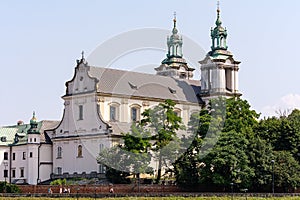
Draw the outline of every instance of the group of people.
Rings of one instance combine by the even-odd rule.
[[[63,187],[65,188],[60,187],[59,191],[60,195],[62,193],[71,193],[71,192],[70,188]],[[113,189],[112,185],[110,185],[109,192],[110,193],[114,193],[114,189]],[[52,190],[50,186],[48,189],[48,193],[51,194],[54,192]]]
[[[65,188],[60,187],[59,193],[71,193],[70,188],[63,187]]]
[[[70,188],[63,187],[65,188],[60,187],[59,191],[60,195],[62,193],[71,193],[71,192]],[[48,193],[51,194],[54,192],[52,190],[50,186],[48,189]]]

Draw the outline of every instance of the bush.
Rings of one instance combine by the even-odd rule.
[[[20,188],[16,185],[15,184],[11,184],[3,182],[0,182],[0,193],[5,193],[3,192],[10,193],[19,193],[21,192]]]
[[[9,193],[20,193],[21,191],[19,187],[17,185],[13,184],[8,184],[6,188],[6,192]]]
[[[49,184],[52,185],[66,185],[67,182],[66,179],[57,179],[53,181]]]

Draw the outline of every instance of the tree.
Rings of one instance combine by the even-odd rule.
[[[256,131],[259,136],[260,137],[271,143],[275,151],[290,151],[296,160],[300,161],[299,153],[300,151],[300,110],[293,110],[291,114],[287,116],[283,116],[279,118],[273,117],[261,120],[255,131]]]
[[[250,189],[254,191],[270,191],[270,188],[272,179],[272,175],[271,171],[272,167],[271,162],[274,157],[273,147],[272,147],[271,143],[267,142],[267,141],[262,139],[258,136],[249,140],[248,153],[249,161],[249,165],[253,170],[254,168],[254,175],[251,180],[251,185]]]
[[[249,187],[251,178],[254,176],[254,170],[249,165],[249,160],[247,152],[249,143],[248,139],[253,137],[254,133],[252,128],[257,125],[257,119],[259,115],[254,110],[250,110],[250,106],[247,101],[236,98],[226,99],[220,98],[211,100],[207,111],[201,111],[199,117],[199,124],[192,122],[196,120],[191,119],[192,127],[197,133],[193,140],[192,145],[184,155],[178,159],[177,164],[176,179],[179,184],[187,184],[187,181],[191,181],[191,184],[196,183],[200,183],[224,187],[228,186],[232,182],[239,184],[239,187]],[[192,171],[193,178],[188,177],[188,171]],[[224,113],[224,107],[226,108]]]
[[[140,173],[153,173],[153,169],[149,165],[151,160],[151,156],[149,150],[151,146],[150,140],[151,138],[148,132],[141,127],[139,123],[133,123],[131,127],[131,133],[122,134],[123,141],[124,143],[114,147],[105,149],[100,153],[97,159],[98,163],[101,163],[107,166],[106,176],[111,182],[118,183],[128,183],[128,179],[127,177],[131,174],[138,177]]]
[[[154,143],[152,150],[157,153],[158,166],[158,170],[156,182],[158,183],[160,182],[163,163],[168,163],[168,160],[170,160],[170,150],[174,151],[174,148],[170,148],[171,146],[175,147],[178,146],[177,140],[178,142],[177,131],[185,128],[182,123],[182,119],[174,112],[174,108],[176,104],[173,100],[165,100],[165,102],[160,104],[152,109],[145,110],[142,114],[143,118],[141,121],[141,126],[145,127],[152,135],[151,139],[155,142]]]
[[[147,130],[143,128],[140,123],[135,124],[134,122],[131,127],[131,133],[129,133],[123,134],[124,145],[120,145],[121,149],[126,152],[127,156],[127,166],[130,166],[131,169],[133,174],[139,176],[140,173],[153,173],[153,169],[149,166],[151,161],[151,154],[149,150],[150,150],[151,146],[150,139],[151,141],[151,133]]]
[[[163,166],[167,169],[172,164],[171,161],[176,159],[175,158],[174,152],[179,151],[179,140],[177,136],[177,131],[184,128],[182,124],[181,117],[177,116],[174,110],[175,103],[171,100],[166,100],[165,102],[160,104],[152,109],[145,110],[142,114],[143,118],[141,122],[133,123],[131,127],[131,132],[122,134],[123,143],[118,146],[102,151],[98,157],[97,161],[115,169],[109,171],[113,175],[117,174],[118,175],[123,176],[122,182],[125,177],[123,172],[128,172],[138,177],[140,173],[153,173],[153,169],[149,166],[152,158],[153,153],[151,151],[155,153],[159,163],[158,166],[158,171],[157,182],[159,182],[161,178],[161,170]]]
[[[290,115],[287,117],[288,121],[290,121],[291,125],[293,128],[294,135],[290,136],[292,140],[291,144],[292,146],[292,150],[291,150],[293,155],[296,160],[300,163],[300,110],[296,109],[294,109]]]
[[[203,160],[205,166],[200,174],[202,175],[201,180],[202,183],[207,183],[216,185],[224,188],[232,183],[234,183],[241,188],[249,188],[251,179],[254,175],[253,169],[249,165],[249,161],[247,153],[247,146],[249,145],[248,141],[243,133],[238,133],[233,130],[229,132],[222,132],[222,133],[217,143],[212,150]]]
[[[275,186],[278,187],[283,188],[285,193],[286,192],[290,192],[295,188],[300,186],[300,167],[299,163],[295,160],[291,153],[287,151],[276,151],[275,154],[274,170],[275,174]]]
[[[274,146],[275,148],[278,139],[278,135],[279,135],[281,131],[280,128],[281,124],[281,120],[275,117],[269,117],[271,118],[264,119],[260,121],[258,126],[254,128],[254,131],[258,137],[259,136],[262,139],[266,140],[266,142],[271,144],[273,148]]]
[[[195,113],[191,115],[190,120],[188,125],[189,129],[188,130],[192,133],[188,136],[182,138],[183,147],[189,146],[186,148],[182,148],[187,150],[179,157],[176,161],[174,165],[175,166],[174,173],[175,171],[176,182],[184,186],[191,186],[199,184],[199,169],[200,165],[199,160],[197,155],[199,154],[202,146],[203,139],[206,134],[208,130],[211,118],[207,109],[203,109],[199,113]]]
[[[217,99],[209,101],[209,104],[198,113],[191,114],[190,120],[188,124],[188,135],[182,138],[182,149],[186,151],[176,160],[175,165],[175,175],[177,183],[183,186],[189,187],[194,186],[200,183],[200,171],[205,165],[200,158],[204,157],[210,150],[214,145],[215,141],[220,131],[224,121],[222,116],[224,111],[224,99]]]

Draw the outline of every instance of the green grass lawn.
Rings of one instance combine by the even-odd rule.
[[[110,199],[119,200],[167,200],[231,200],[231,197],[191,197],[187,198],[181,197],[125,197],[121,198],[99,198],[99,200],[112,200]],[[73,200],[77,198],[47,198],[37,197],[38,198],[31,197],[13,197],[15,198],[9,197],[0,197],[0,200],[52,200],[56,199],[65,200]],[[300,197],[289,197],[271,198],[253,197],[249,197],[246,199],[250,200],[299,200],[300,198]],[[234,197],[234,200],[243,200],[247,198],[245,197]],[[94,198],[78,198],[81,200],[94,200]]]

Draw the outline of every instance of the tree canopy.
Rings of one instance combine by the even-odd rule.
[[[250,191],[259,191],[272,192],[273,174],[276,191],[291,191],[300,186],[300,110],[294,110],[288,115],[259,119],[260,115],[253,109],[247,101],[237,97],[228,99],[223,98],[211,99],[206,106],[197,113],[193,113],[186,128],[182,123],[182,119],[174,112],[175,102],[168,100],[151,109],[147,109],[142,114],[142,121],[132,124],[131,132],[122,134],[122,143],[116,147],[104,150],[98,158],[98,163],[113,163],[116,168],[109,168],[106,173],[120,182],[126,182],[126,178],[131,174],[148,173],[153,173],[154,169],[150,168],[150,164],[155,158],[158,162],[157,181],[158,184],[162,176],[162,171],[167,172],[171,171],[175,176],[178,185],[190,188],[198,188],[202,186],[207,186],[224,191],[233,189],[239,191],[246,188]],[[186,132],[183,136],[178,137],[179,130]]]
[[[272,117],[259,120],[259,114],[252,110],[250,104],[245,100],[236,97],[229,99],[217,99],[211,100],[207,107],[196,114],[192,115],[190,120],[189,127],[195,134],[192,139],[192,144],[188,149],[175,163],[175,172],[177,183],[184,186],[210,185],[223,190],[230,190],[233,184],[236,191],[245,188],[255,191],[271,191],[272,177],[273,172],[275,176],[275,186],[284,191],[286,191],[300,186],[299,173],[299,152],[300,142],[299,138],[300,134],[300,111],[294,110],[289,116]],[[220,102],[225,102],[226,111],[225,112],[224,123],[220,122],[223,116],[221,107],[212,107],[211,105],[216,104],[220,105]],[[204,142],[205,140],[217,142],[210,142],[212,145],[208,153],[203,156],[203,149],[207,150]],[[208,135],[209,130],[214,130],[212,135]],[[272,159],[274,162],[274,172],[272,166]],[[215,140],[211,139],[211,136],[215,136]],[[222,127],[218,127],[218,122]]]

